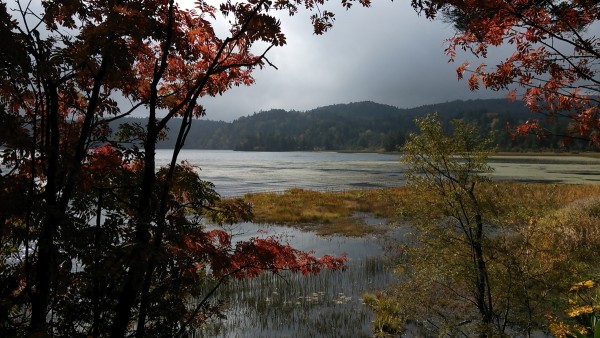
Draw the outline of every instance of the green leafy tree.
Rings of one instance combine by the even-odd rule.
[[[462,256],[465,264],[459,267],[462,275],[468,280],[460,283],[455,280],[436,280],[439,285],[455,292],[474,304],[479,313],[479,320],[484,327],[483,332],[495,324],[495,312],[489,273],[486,239],[489,235],[485,229],[482,202],[476,191],[483,178],[479,174],[491,170],[486,161],[489,154],[489,141],[482,140],[477,129],[471,125],[456,121],[451,136],[446,136],[437,115],[431,115],[415,122],[422,133],[411,135],[403,148],[403,162],[410,165],[406,175],[411,185],[420,192],[426,193],[433,198],[432,205],[439,210],[443,219],[438,219],[439,225],[430,225],[435,219],[425,219],[425,227],[418,229],[425,236],[419,236],[430,243],[438,245],[446,241],[456,245],[448,245],[460,251],[454,253]],[[458,284],[466,288],[462,292],[455,291]]]
[[[589,265],[596,255],[591,243],[597,243],[596,228],[598,223],[595,211],[598,203],[596,199],[575,202],[567,206],[555,196],[556,187],[540,188],[533,184],[494,183],[483,175],[491,170],[485,161],[491,152],[489,139],[481,137],[477,128],[462,121],[454,121],[452,127],[445,128],[436,114],[416,120],[421,133],[411,134],[403,149],[403,162],[408,165],[407,174],[411,197],[402,210],[414,230],[398,246],[397,266],[400,282],[381,294],[367,296],[365,300],[377,312],[376,329],[380,332],[398,332],[407,328],[407,323],[420,323],[415,327],[429,334],[456,336],[502,336],[512,334],[531,336],[548,326],[545,314],[555,311],[556,304],[561,304],[561,295],[576,281],[597,271]]]

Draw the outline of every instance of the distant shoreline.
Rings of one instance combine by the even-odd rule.
[[[537,156],[560,157],[585,157],[600,158],[600,152],[497,152],[491,156],[513,156],[517,157],[522,156]]]
[[[247,153],[258,153],[262,152],[267,153],[275,153],[279,152],[282,153],[305,152],[325,153],[329,152],[342,153],[370,154],[400,155],[403,153],[399,151],[389,151],[369,149],[365,150],[343,149],[328,149],[306,150],[293,150],[281,151],[259,150],[246,150],[224,149],[184,148],[185,150],[228,151]],[[566,151],[562,152],[548,151],[516,152],[512,152],[503,151],[499,152],[491,153],[491,157],[500,156],[523,157],[531,156],[540,157],[581,157],[600,158],[600,151],[596,152],[589,151],[581,152],[573,151],[575,152]],[[162,148],[160,147],[156,149],[167,150],[173,150],[170,148]]]
[[[600,159],[600,152],[590,152],[592,151],[584,152],[571,152],[567,151],[563,152],[543,151],[527,152],[509,152],[503,151],[499,152],[491,153],[490,157],[500,156],[515,157],[532,157],[530,156],[539,157],[585,157],[596,158]],[[392,152],[373,150],[312,150],[315,152],[326,152],[349,153],[371,153],[391,155],[400,155],[403,153],[398,151]]]
[[[540,157],[583,157],[600,158],[600,152],[567,152],[569,151],[561,152],[544,151],[528,152],[508,152],[504,151],[500,152],[491,153],[491,157],[500,156],[523,157],[531,156]],[[401,152],[390,152],[371,150],[367,151],[341,150],[335,150],[335,152],[346,153],[376,153],[394,155],[401,155]]]

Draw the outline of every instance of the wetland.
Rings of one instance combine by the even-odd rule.
[[[411,230],[406,224],[406,216],[410,214],[410,199],[402,178],[404,170],[398,155],[382,154],[316,153],[253,153],[193,150],[183,152],[180,157],[200,167],[206,180],[211,181],[224,198],[242,197],[254,205],[255,222],[235,224],[226,229],[234,235],[233,242],[255,236],[275,236],[301,250],[313,251],[317,256],[325,254],[347,255],[347,268],[343,271],[324,271],[316,276],[305,276],[286,273],[264,274],[255,279],[232,281],[219,289],[216,298],[222,301],[225,317],[212,322],[198,335],[209,337],[312,337],[316,336],[369,337],[377,330],[374,312],[363,302],[364,295],[376,293],[394,283],[398,277],[394,272],[392,252],[395,244],[410,240]],[[537,196],[545,207],[542,213],[583,197],[600,193],[600,159],[584,156],[503,156],[493,157],[490,163],[495,170],[490,176],[510,195],[515,197],[514,203],[536,203],[520,200],[523,189],[533,191],[527,196]]]

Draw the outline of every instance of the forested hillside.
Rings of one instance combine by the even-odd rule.
[[[246,117],[242,117],[232,122],[201,120],[194,121],[186,142],[186,149],[229,149],[249,151],[341,150],[378,150],[393,151],[403,144],[408,133],[415,131],[414,118],[434,112],[438,112],[445,123],[452,119],[462,119],[478,124],[483,133],[493,131],[499,150],[510,151],[537,150],[555,150],[560,148],[563,140],[562,136],[542,137],[532,136],[512,138],[506,126],[514,126],[527,120],[532,115],[520,101],[513,102],[503,99],[456,101],[407,109],[402,109],[372,102],[361,102],[326,106],[304,112],[279,110],[262,111]],[[165,148],[172,147],[180,121],[174,119],[166,140],[160,142],[158,147]],[[567,127],[566,122],[553,124],[550,133],[556,135],[564,135]],[[577,144],[571,144],[572,149],[583,149],[586,145],[585,141]],[[146,123],[141,119],[129,119],[128,123]]]

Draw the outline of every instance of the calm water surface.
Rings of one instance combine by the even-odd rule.
[[[202,178],[215,184],[217,191],[224,196],[241,195],[248,192],[281,191],[296,187],[320,190],[341,190],[348,189],[386,187],[398,185],[402,178],[402,169],[397,155],[365,153],[305,152],[243,152],[212,150],[183,150],[178,159],[187,161],[200,167]],[[171,150],[157,150],[158,164],[166,164],[171,154]]]
[[[186,160],[202,169],[201,174],[204,179],[214,183],[218,192],[224,196],[237,196],[248,192],[281,191],[296,187],[319,190],[337,190],[402,186],[405,167],[399,160],[399,155],[367,153],[305,152],[239,152],[223,150],[182,150],[179,160]],[[504,180],[549,182],[558,183],[600,183],[600,159],[580,156],[495,156],[489,162],[496,171],[489,176]],[[157,151],[158,164],[164,164],[168,162],[171,151],[162,149]]]
[[[202,337],[372,337],[374,313],[362,303],[362,295],[366,292],[373,292],[390,284],[395,278],[386,263],[383,246],[390,235],[400,235],[401,231],[396,229],[385,237],[366,236],[361,238],[350,238],[338,236],[321,237],[314,233],[286,227],[267,226],[251,223],[242,223],[229,227],[234,242],[257,236],[274,236],[296,248],[306,251],[313,251],[315,255],[347,255],[347,271],[324,271],[316,276],[305,276],[286,273],[275,275],[267,273],[255,279],[235,281],[219,288],[215,299],[223,300],[227,304],[225,320],[217,320],[197,334]],[[178,157],[200,167],[202,178],[215,184],[216,190],[223,196],[242,195],[247,192],[280,191],[295,187],[322,190],[335,190],[397,186],[401,180],[402,172],[398,157],[393,155],[322,152],[250,152],[186,150]],[[158,150],[158,165],[167,164],[172,151]],[[367,221],[374,226],[382,226],[383,221],[364,215]]]

